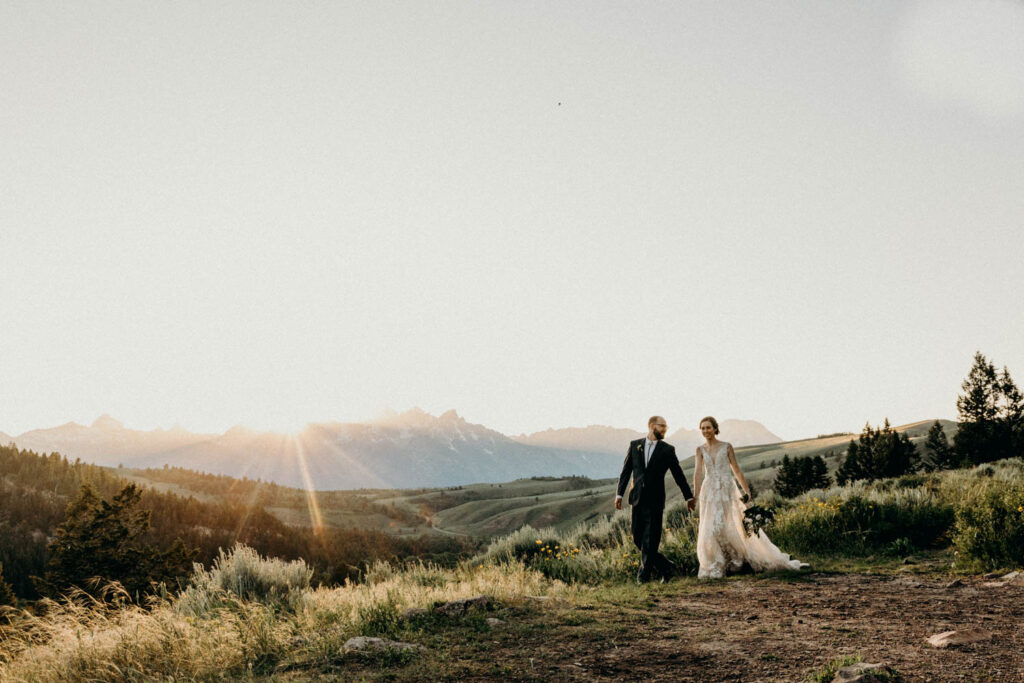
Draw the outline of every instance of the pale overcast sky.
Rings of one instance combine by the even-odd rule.
[[[859,428],[867,421],[955,418],[955,397],[977,349],[1024,380],[1024,3],[1010,0],[939,2],[322,2],[0,2],[0,430],[11,434],[110,413],[136,429],[173,426],[219,432],[237,423],[281,429],[316,420],[360,420],[390,408],[456,409],[467,419],[509,433],[597,423],[642,428],[651,412],[666,415],[671,427],[695,427],[701,415],[756,419],[786,439]]]

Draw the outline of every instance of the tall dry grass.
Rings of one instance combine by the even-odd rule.
[[[531,595],[572,597],[574,589],[517,563],[444,569],[421,563],[401,569],[385,563],[374,564],[363,583],[333,588],[309,588],[306,565],[260,558],[243,545],[224,555],[211,571],[199,568],[181,597],[161,596],[145,608],[118,601],[101,602],[78,592],[58,602],[45,602],[43,614],[19,613],[0,637],[0,680],[15,682],[84,681],[211,681],[267,674],[282,668],[328,666],[342,659],[344,642],[353,635],[386,633],[396,626],[406,608],[429,607],[436,602],[487,594],[506,604],[516,604]]]

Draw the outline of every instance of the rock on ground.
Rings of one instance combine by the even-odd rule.
[[[862,662],[840,668],[833,679],[833,683],[867,683],[878,680],[884,680],[887,671],[885,665]]]
[[[397,641],[393,641],[380,638],[359,636],[351,638],[345,643],[344,648],[346,652],[355,651],[382,650],[415,651],[421,651],[425,649],[422,645]]]
[[[433,606],[433,612],[439,614],[450,616],[461,616],[473,609],[487,610],[494,600],[491,596],[483,595],[475,597],[452,601],[438,605]]]
[[[927,638],[927,642],[934,647],[941,648],[957,645],[978,642],[986,641],[991,639],[993,634],[991,632],[978,628],[966,628],[968,629],[949,631],[933,635]]]

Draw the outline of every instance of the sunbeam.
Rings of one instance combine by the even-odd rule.
[[[289,439],[292,446],[295,450],[297,463],[307,497],[307,503],[312,527],[314,532],[319,538],[322,534],[323,528],[322,517],[315,489],[309,471],[302,442],[298,435],[292,434]]]

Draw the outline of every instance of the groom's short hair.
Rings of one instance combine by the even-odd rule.
[[[656,415],[649,417],[648,424],[649,429],[655,422],[656,422],[660,420],[664,420],[664,418],[660,416]]]

